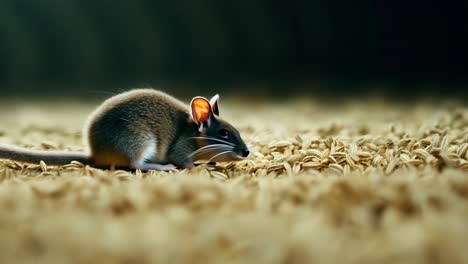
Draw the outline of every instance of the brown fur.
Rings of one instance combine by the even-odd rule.
[[[195,134],[196,128],[188,123],[189,110],[186,106],[176,99],[164,93],[148,89],[138,89],[115,96],[107,100],[91,114],[85,129],[85,133],[87,141],[92,157],[106,155],[102,151],[103,149],[120,154],[126,162],[125,166],[131,166],[132,159],[140,155],[147,143],[147,141],[156,140],[156,158],[151,162],[163,162],[167,163],[166,155],[170,145],[175,139],[176,134],[185,129],[193,127],[191,132]],[[197,147],[192,145],[193,150]],[[119,130],[119,134],[114,132]]]

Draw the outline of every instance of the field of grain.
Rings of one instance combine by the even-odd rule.
[[[0,160],[0,263],[254,263],[258,264],[327,263],[468,263],[468,108],[462,104],[425,102],[417,103],[398,103],[377,99],[350,102],[334,101],[328,103],[307,99],[245,102],[221,98],[221,115],[237,126],[252,152],[248,159],[235,163],[219,164],[214,169],[205,167],[174,172],[109,171],[96,169],[76,163],[59,167]],[[82,149],[81,128],[87,114],[99,103],[62,100],[46,102],[4,100],[0,102],[0,142],[38,149]]]

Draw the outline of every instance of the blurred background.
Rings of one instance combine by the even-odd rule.
[[[244,0],[229,1],[209,0],[180,0],[172,1],[150,0],[129,1],[91,0],[0,0],[0,88],[2,97],[61,96],[107,97],[105,93],[126,90],[132,87],[158,87],[177,95],[211,94],[215,92],[245,96],[290,96],[307,94],[313,96],[360,96],[370,94],[381,94],[402,98],[414,98],[419,96],[465,98],[468,90],[467,58],[467,25],[466,12],[461,3],[421,1],[356,1],[334,0],[288,1]]]

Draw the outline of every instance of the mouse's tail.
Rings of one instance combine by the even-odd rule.
[[[30,163],[40,163],[40,161],[44,161],[48,165],[63,165],[68,164],[73,161],[77,161],[81,163],[86,164],[93,165],[93,159],[84,152],[60,151],[31,150],[24,148],[8,145],[0,144],[0,159],[8,159]]]

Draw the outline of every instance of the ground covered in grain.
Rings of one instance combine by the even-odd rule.
[[[253,152],[248,159],[237,163],[219,164],[214,170],[203,167],[175,172],[112,171],[95,169],[77,163],[56,167],[39,164],[31,165],[0,159],[0,263],[322,263],[468,263],[468,109],[463,105],[451,103],[398,103],[377,99],[349,102],[324,102],[302,99],[300,100],[260,102],[221,101],[221,114],[237,126]],[[98,103],[61,100],[42,102],[10,101],[0,102],[0,142],[38,149],[82,149],[81,127],[87,115]]]

